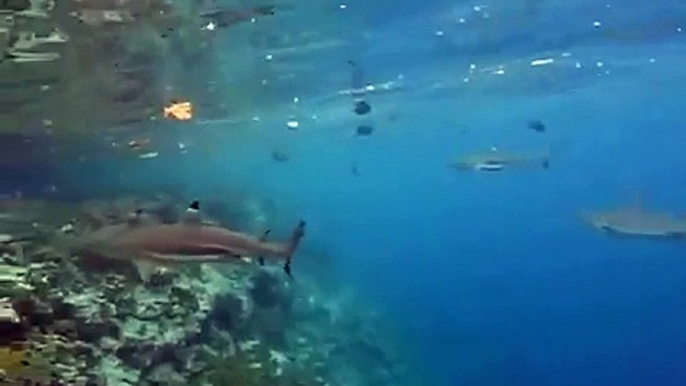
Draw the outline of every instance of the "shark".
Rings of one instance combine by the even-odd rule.
[[[547,151],[539,154],[525,154],[505,153],[493,147],[490,152],[471,154],[455,162],[449,163],[448,167],[454,168],[460,170],[484,171],[491,172],[501,171],[514,166],[527,166],[536,165],[547,169],[549,166],[549,159]]]
[[[584,222],[605,233],[622,236],[657,238],[673,238],[686,237],[686,220],[665,212],[655,212],[647,211],[644,207],[639,204],[624,206],[612,210],[602,211],[583,211],[580,216]]]
[[[99,258],[131,261],[135,264],[141,277],[145,280],[158,268],[183,264],[214,263],[238,263],[255,257],[264,266],[264,258],[273,258],[283,262],[284,272],[291,277],[291,261],[305,233],[306,221],[300,220],[288,240],[281,242],[272,242],[267,240],[268,230],[260,237],[238,232],[205,220],[200,213],[200,203],[196,200],[190,204],[179,222],[168,224],[160,223],[140,210],[132,214],[124,223],[106,226],[93,232],[80,241],[75,248],[77,253],[93,258]]]

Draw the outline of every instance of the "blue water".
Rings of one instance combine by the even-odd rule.
[[[347,87],[347,67],[334,65],[354,55],[363,60],[371,82],[385,82],[403,73],[407,90],[384,96],[370,96],[377,130],[370,138],[351,137],[356,120],[348,110],[349,99],[320,103],[316,95],[304,98],[297,111],[327,117],[347,111],[340,119],[305,123],[297,133],[285,129],[285,115],[277,111],[259,124],[230,130],[221,124],[163,128],[184,141],[209,138],[211,150],[150,160],[102,160],[72,165],[70,185],[105,190],[172,182],[184,183],[196,196],[213,195],[219,186],[238,187],[254,195],[275,200],[282,209],[277,226],[287,230],[298,216],[308,219],[307,248],[312,256],[296,261],[295,270],[333,271],[390,316],[421,360],[416,366],[426,385],[685,385],[686,373],[686,243],[608,238],[586,227],[577,217],[580,210],[611,208],[631,201],[638,192],[648,207],[686,215],[686,170],[683,91],[686,84],[686,38],[673,27],[686,20],[686,9],[678,2],[565,2],[529,0],[506,5],[490,1],[487,8],[496,22],[487,27],[457,26],[446,2],[405,2],[367,7],[356,16],[363,31],[349,31],[343,36],[359,44],[321,57],[321,71],[301,90],[334,92]],[[513,170],[498,174],[459,173],[445,165],[461,155],[487,150],[492,146],[517,152],[551,148],[551,168]],[[473,63],[480,69],[504,64],[506,74],[476,76],[468,85],[461,83]],[[533,68],[528,64],[535,58],[560,57],[566,51],[573,57],[554,69]],[[276,165],[268,156],[275,146],[287,149],[292,161]],[[543,120],[549,129],[544,135],[526,129],[526,122],[532,118]],[[469,18],[474,18],[473,6],[487,2],[457,2],[452,5]],[[322,245],[330,256],[325,265],[314,258]],[[431,85],[440,81],[455,86],[447,91],[432,91]],[[622,38],[599,34],[611,28],[625,32]],[[360,177],[349,173],[352,162],[359,166]],[[364,31],[371,33],[371,40],[359,40]],[[597,19],[604,24],[598,29],[592,26]]]

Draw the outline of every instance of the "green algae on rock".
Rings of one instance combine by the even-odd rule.
[[[19,266],[4,265],[0,265],[0,298],[8,297],[12,299],[27,296],[34,289],[28,282],[28,268]]]

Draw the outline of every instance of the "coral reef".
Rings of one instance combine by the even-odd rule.
[[[145,283],[134,273],[104,263],[94,270],[56,243],[66,233],[75,236],[97,231],[99,227],[126,221],[127,213],[143,205],[164,210],[150,212],[161,218],[178,215],[172,208],[184,208],[170,200],[127,199],[90,201],[52,218],[49,227],[33,215],[24,219],[34,224],[35,234],[9,232],[0,239],[6,247],[0,268],[0,332],[5,341],[0,341],[0,385],[41,384],[90,386],[105,385],[161,385],[319,386],[382,385],[401,384],[406,366],[382,331],[386,330],[379,316],[361,309],[352,296],[331,297],[322,295],[314,281],[303,279],[292,281],[278,268],[249,265],[223,266],[199,265],[172,270],[161,269]],[[16,243],[23,243],[24,257],[11,254]],[[23,211],[8,214],[21,224]],[[54,237],[46,237],[45,229],[51,229]],[[42,210],[49,212],[44,203],[40,203]]]

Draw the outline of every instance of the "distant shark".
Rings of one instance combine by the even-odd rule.
[[[504,153],[493,147],[490,152],[474,154],[465,157],[455,162],[448,164],[448,166],[460,170],[491,171],[490,172],[500,171],[513,166],[527,166],[536,165],[547,169],[549,165],[548,153],[536,154],[520,154]]]
[[[304,234],[306,222],[300,221],[292,233],[290,239],[282,243],[269,242],[265,240],[269,230],[260,238],[237,232],[203,221],[199,213],[200,205],[198,201],[194,201],[188,208],[180,222],[172,224],[160,224],[141,211],[132,214],[126,223],[103,227],[89,235],[78,244],[77,251],[90,257],[129,260],[136,264],[142,277],[145,281],[153,269],[162,266],[210,262],[223,263],[239,262],[246,258],[257,258],[262,265],[266,256],[284,261],[284,271],[291,276],[291,260]]]
[[[646,211],[640,204],[617,208],[613,210],[593,212],[587,211],[582,213],[581,217],[583,221],[599,230],[610,234],[617,235],[638,237],[669,238],[686,237],[686,220],[678,218],[668,213],[652,212]]]

